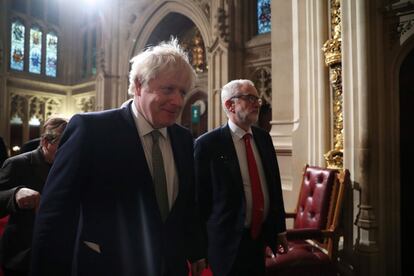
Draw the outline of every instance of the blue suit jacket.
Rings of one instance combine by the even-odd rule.
[[[172,275],[187,275],[186,259],[195,260],[203,257],[199,239],[201,230],[195,204],[192,137],[188,131],[176,124],[168,128],[179,178],[179,191],[175,202],[165,223],[162,222],[154,191],[152,180],[143,149],[129,106],[102,112],[77,115],[71,119],[62,138],[55,160],[42,195],[40,208],[36,221],[33,241],[32,258],[32,275],[161,275],[161,266]]]
[[[206,224],[208,243],[208,259],[215,275],[227,275],[231,268],[236,256],[244,228],[244,223],[246,214],[245,197],[239,163],[229,127],[225,125],[210,132],[198,138],[195,144],[195,166],[197,185],[197,195],[202,216]],[[256,127],[252,127],[253,136],[263,164],[269,196],[269,212],[262,228],[266,245],[274,249],[276,242],[277,234],[286,230],[285,221],[285,215],[278,164],[274,147],[270,135],[262,129]]]

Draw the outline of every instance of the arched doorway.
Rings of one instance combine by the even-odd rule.
[[[207,131],[207,92],[207,71],[206,52],[204,42],[197,27],[191,19],[179,13],[174,12],[170,12],[158,23],[149,37],[146,44],[148,46],[155,45],[162,41],[166,41],[172,37],[177,37],[179,42],[188,53],[190,62],[197,74],[197,80],[196,87],[187,97],[182,113],[178,121],[180,123],[191,130],[194,136],[197,137]],[[193,112],[195,106],[197,106],[200,113],[195,122],[194,120],[192,111]]]
[[[401,174],[400,188],[401,202],[400,200],[401,214],[401,245],[402,255],[401,262],[403,272],[404,268],[408,269],[410,260],[408,258],[407,253],[411,244],[413,239],[409,227],[414,221],[410,208],[409,202],[411,199],[410,187],[413,183],[410,165],[414,154],[413,140],[414,134],[414,126],[413,128],[414,116],[412,111],[412,107],[414,103],[414,49],[412,49],[403,62],[400,69],[399,81],[400,92],[399,90],[400,106],[400,176]]]

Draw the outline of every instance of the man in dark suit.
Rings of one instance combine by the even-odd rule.
[[[265,275],[265,246],[270,246],[274,251],[277,244],[281,245],[287,250],[285,215],[279,171],[274,147],[270,135],[265,131],[252,125],[257,121],[261,102],[253,83],[248,80],[234,80],[223,87],[221,96],[223,108],[228,117],[228,123],[198,138],[195,144],[195,163],[197,186],[197,194],[203,219],[206,224],[208,243],[208,261],[215,276],[233,275],[238,276],[252,276]]]
[[[199,275],[205,264],[203,257],[205,250],[202,246],[202,230],[195,200],[195,190],[193,164],[193,141],[190,132],[175,123],[183,106],[184,98],[194,84],[195,74],[185,54],[175,39],[147,49],[132,59],[129,93],[134,95],[134,100],[121,108],[100,112],[76,115],[72,118],[64,135],[43,194],[36,222],[33,244],[32,275],[118,275],[122,276],[143,275],[183,276],[188,274],[187,259],[192,263],[193,275]]]
[[[35,215],[35,211],[38,207],[41,193],[51,166],[53,162],[60,138],[67,124],[67,120],[59,117],[54,117],[47,120],[43,127],[43,133],[41,137],[41,146],[32,151],[11,157],[5,161],[3,166],[0,170],[0,218],[9,215],[8,225],[7,223],[0,245],[0,262],[6,276],[28,275],[33,230]]]

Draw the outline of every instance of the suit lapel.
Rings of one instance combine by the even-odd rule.
[[[222,139],[219,140],[222,141],[221,148],[222,146],[222,151],[227,155],[226,157],[231,165],[230,167],[231,169],[231,174],[234,178],[234,183],[240,183],[239,188],[243,189],[243,184],[240,167],[235,147],[233,141],[230,128],[229,127],[227,123],[226,125],[222,126],[221,129],[221,133]]]
[[[167,128],[169,136],[170,136],[171,144],[172,149],[178,177],[179,186],[180,186],[184,179],[184,166],[183,162],[186,162],[186,158],[184,154],[183,142],[182,139],[180,141],[180,137],[178,137],[176,129],[174,125],[172,126]]]
[[[139,175],[137,179],[147,180],[142,182],[147,182],[152,184],[152,178],[145,155],[142,143],[136,127],[135,122],[133,118],[131,107],[132,101],[127,106],[121,109],[121,115],[128,126],[125,131],[129,131],[124,134],[126,143],[131,145],[131,149],[132,148],[136,148],[133,151],[124,153],[128,156],[132,156],[131,157],[133,161],[131,162],[134,167],[133,172],[139,172]],[[150,188],[154,191],[153,187]],[[126,147],[129,149],[130,147]]]
[[[272,162],[270,162],[271,158],[273,158],[269,155],[274,151],[270,151],[266,142],[265,137],[264,138],[258,130],[253,127],[252,128],[253,136],[254,138],[257,149],[258,149],[261,160],[261,165],[262,163],[264,173],[266,178],[266,182],[269,195],[269,199],[271,204],[273,203],[272,199],[274,198],[275,190],[274,191],[275,187],[274,184],[273,186],[274,180],[272,176],[271,171],[277,169],[271,167]]]
[[[187,170],[193,167],[187,163],[193,161],[188,159],[188,152],[186,156],[186,152],[185,145],[182,136],[181,138],[177,130],[177,126],[174,125],[167,128],[170,139],[174,160],[178,178],[177,188],[177,195],[173,204],[170,210],[168,217],[170,217],[180,205],[182,198],[188,195],[188,185],[192,183],[193,179],[189,179],[193,174]]]

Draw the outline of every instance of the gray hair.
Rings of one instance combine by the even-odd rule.
[[[225,102],[233,97],[237,95],[240,87],[246,85],[250,86],[255,87],[254,83],[250,80],[246,79],[239,79],[231,81],[222,87],[221,96],[222,107],[226,114],[228,114],[228,111],[226,105],[225,107]]]
[[[196,78],[196,74],[189,62],[187,54],[179,44],[177,38],[171,38],[171,40],[167,42],[161,42],[159,45],[150,47],[137,55],[130,60],[132,64],[129,76],[129,83],[130,81],[128,92],[130,95],[134,95],[135,89],[135,81],[139,80],[142,85],[146,86],[150,80],[158,76],[158,74],[176,70],[179,68],[182,72],[182,74],[187,74],[190,78],[187,89],[189,90],[194,86]]]

